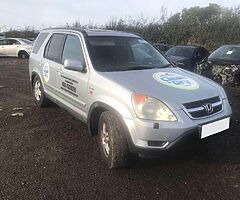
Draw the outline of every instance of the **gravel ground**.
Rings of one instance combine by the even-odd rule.
[[[101,160],[96,140],[87,135],[86,126],[62,109],[56,106],[48,108],[38,108],[34,103],[31,94],[28,73],[28,60],[0,58],[0,199],[119,199],[220,199],[240,199],[240,93],[240,89],[226,88],[233,105],[234,114],[230,130],[224,133],[219,139],[196,142],[189,142],[179,147],[175,151],[162,154],[160,158],[150,159],[140,159],[135,156],[132,157],[127,168],[118,170],[107,170]],[[23,113],[23,116],[10,116],[18,112]]]

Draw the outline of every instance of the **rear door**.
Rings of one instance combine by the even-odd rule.
[[[62,54],[62,65],[59,66],[57,77],[59,93],[59,96],[68,106],[76,111],[76,109],[80,112],[82,116],[85,116],[86,112],[86,103],[88,95],[87,93],[87,89],[89,77],[89,71],[85,70],[84,72],[75,71],[66,69],[64,68],[63,64],[66,59],[70,60],[79,61],[81,62],[83,66],[87,66],[86,65],[83,46],[83,39],[77,34],[68,34],[65,43]]]
[[[61,58],[62,50],[64,43],[66,35],[58,33],[54,33],[50,38],[48,42],[45,47],[43,58],[40,63],[42,75],[43,83],[45,87],[46,92],[51,94],[52,96],[56,97],[58,88],[57,85],[57,79],[56,81],[58,70],[61,65]]]

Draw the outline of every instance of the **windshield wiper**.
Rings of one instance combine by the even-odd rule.
[[[146,66],[140,65],[128,67],[129,68],[124,69],[124,71],[133,70],[139,70],[154,69],[159,69],[171,67],[173,66],[170,64],[165,64],[167,65],[159,66]]]

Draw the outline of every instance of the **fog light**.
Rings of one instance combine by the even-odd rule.
[[[148,141],[148,146],[158,147],[162,147],[162,148],[166,147],[169,143],[165,141]]]

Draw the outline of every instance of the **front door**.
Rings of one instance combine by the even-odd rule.
[[[83,116],[86,115],[86,106],[88,86],[89,75],[89,71],[82,72],[70,70],[64,68],[64,65],[61,65],[58,71],[58,77],[57,79],[58,83],[59,93],[61,97],[69,107],[76,111],[80,112]],[[83,48],[82,41],[79,35],[67,35],[65,43],[62,54],[62,62],[63,64],[66,59],[74,61],[80,61],[84,67],[86,65]]]
[[[19,52],[17,52],[19,48],[19,45],[21,45],[20,42],[14,39],[7,39],[7,45],[5,47],[5,55],[8,56],[17,56],[17,53]]]

